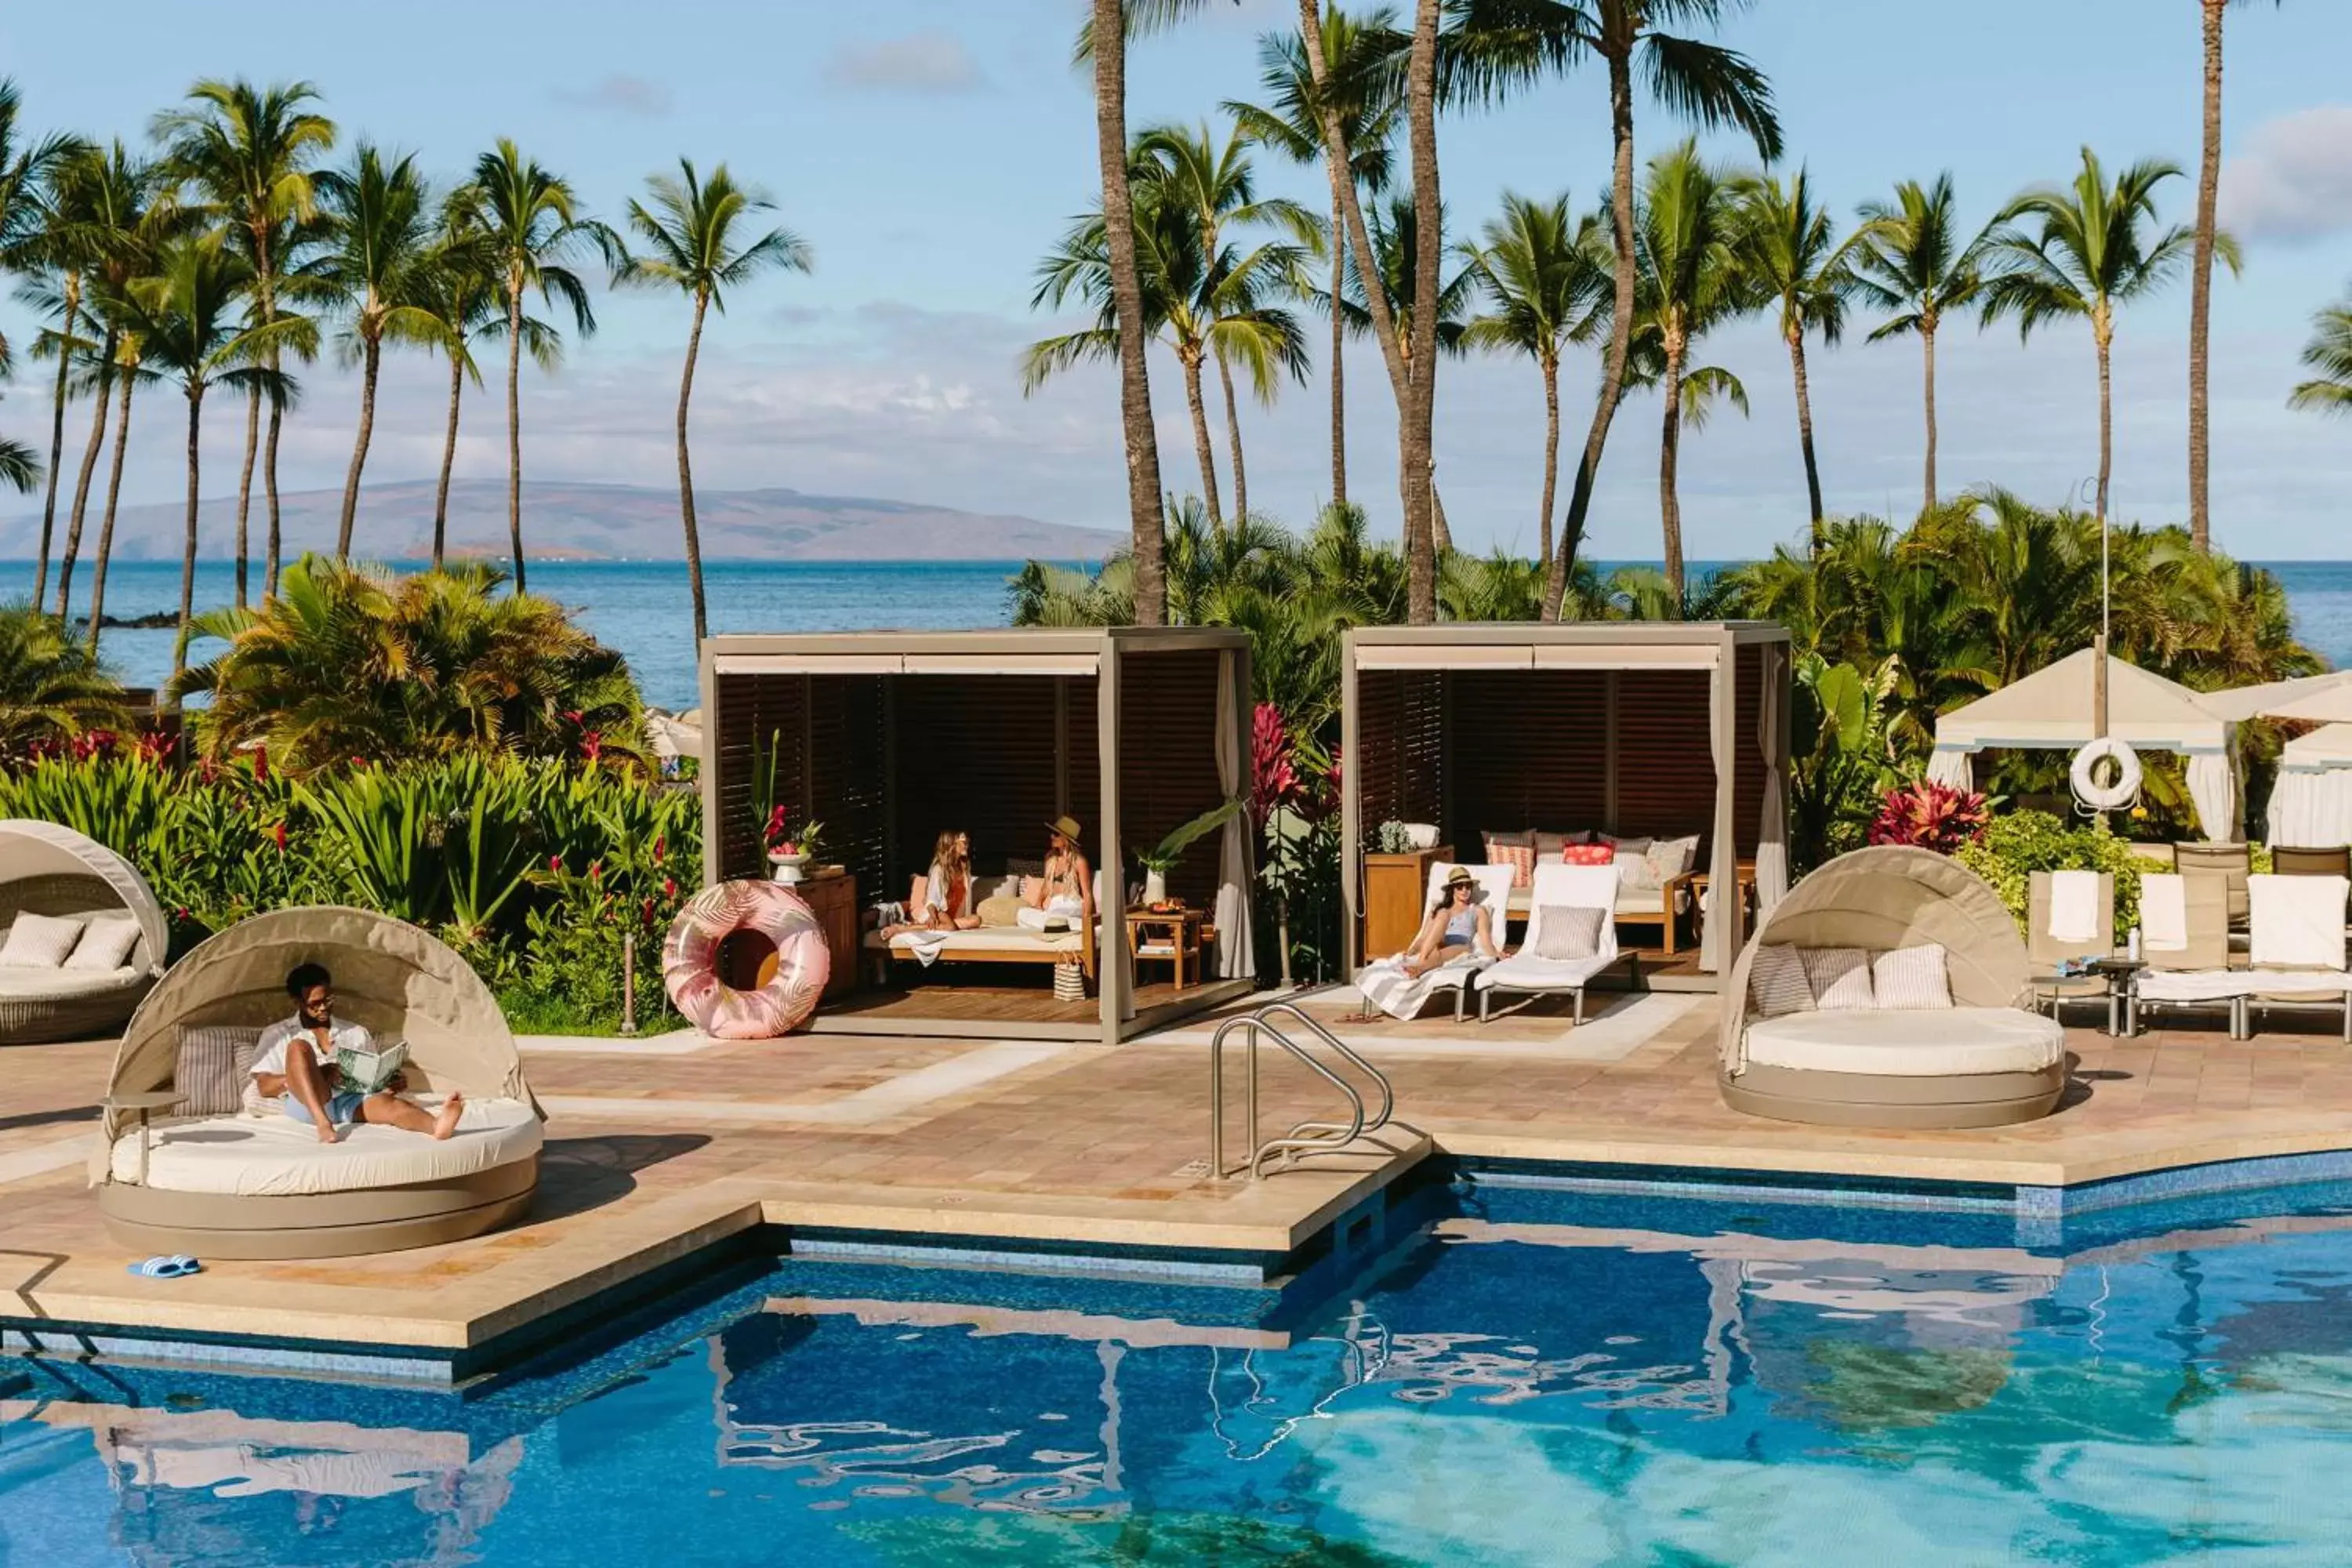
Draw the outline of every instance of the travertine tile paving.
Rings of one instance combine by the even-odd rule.
[[[13,1315],[457,1348],[484,1340],[755,1223],[1277,1250],[1327,1221],[1419,1147],[1404,1133],[1397,1155],[1248,1184],[1208,1179],[1204,1028],[1120,1047],[819,1037],[638,1057],[619,1049],[526,1053],[527,1071],[551,1110],[544,1185],[530,1223],[491,1238],[374,1258],[218,1264],[195,1279],[131,1280],[99,1221],[74,1152],[102,1089],[110,1045],[0,1048],[0,1310]],[[1769,1123],[1729,1111],[1715,1093],[1715,1002],[1646,997],[1604,1003],[1582,1031],[1547,1004],[1486,1027],[1433,1016],[1424,1023],[1341,1026],[1396,1081],[1401,1120],[1456,1154],[2061,1185],[2178,1163],[2352,1146],[2352,1054],[2329,1035],[2268,1034],[2248,1043],[2183,1028],[2122,1042],[2075,1030],[2076,1081],[2058,1115],[2028,1127],[1979,1132],[1882,1133]],[[1284,1058],[1266,1057],[1263,1131],[1331,1110],[1329,1091]],[[1229,1136],[1236,1161],[1243,1148],[1236,1059]],[[1309,1010],[1334,1018],[1343,1005],[1318,996]]]

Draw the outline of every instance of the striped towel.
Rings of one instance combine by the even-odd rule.
[[[1416,1016],[1431,994],[1441,989],[1456,989],[1468,984],[1472,975],[1494,963],[1492,958],[1465,955],[1416,976],[1407,974],[1402,958],[1382,959],[1365,965],[1356,982],[1368,1008],[1374,1008],[1400,1020],[1409,1020]]]

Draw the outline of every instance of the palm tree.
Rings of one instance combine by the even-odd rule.
[[[140,339],[142,358],[156,371],[178,382],[187,402],[185,521],[178,627],[173,658],[174,678],[184,669],[193,618],[193,582],[197,548],[202,409],[205,393],[215,384],[239,387],[273,378],[268,366],[281,340],[298,341],[316,330],[302,317],[284,317],[268,327],[240,328],[237,320],[247,291],[258,287],[254,266],[229,245],[226,231],[215,231],[193,238],[172,241],[163,249],[155,274],[132,284],[134,316],[130,329]]]
[[[444,202],[439,232],[421,280],[421,305],[433,318],[435,344],[450,363],[450,394],[436,498],[432,561],[437,570],[445,561],[448,496],[453,474],[463,392],[469,379],[478,388],[483,381],[471,347],[476,341],[490,341],[504,334],[506,321],[499,300],[499,265],[462,190]],[[560,363],[561,337],[538,318],[523,318],[522,345],[544,371]]]
[[[773,203],[758,191],[738,186],[723,163],[703,183],[690,161],[679,160],[680,177],[656,176],[647,183],[653,207],[632,199],[628,216],[631,228],[653,247],[652,254],[630,258],[621,274],[623,281],[676,288],[691,300],[692,318],[680,381],[676,426],[682,520],[698,646],[707,635],[705,595],[688,449],[688,417],[692,384],[706,313],[714,303],[724,313],[725,291],[768,269],[807,273],[813,262],[809,246],[788,229],[775,228],[744,245],[736,229],[750,215],[772,209]]]
[[[1715,26],[1727,10],[1747,0],[1460,0],[1454,89],[1464,97],[1496,97],[1541,76],[1568,69],[1596,55],[1606,66],[1612,143],[1611,212],[1616,248],[1612,334],[1594,416],[1577,470],[1547,592],[1546,616],[1560,615],[1570,569],[1580,543],[1609,429],[1623,393],[1635,317],[1634,191],[1633,82],[1636,58],[1654,98],[1704,130],[1737,129],[1747,133],[1766,163],[1781,152],[1781,135],[1768,81],[1743,55],[1697,37],[1666,33],[1664,27]]]
[[[2018,196],[2000,213],[1986,250],[1990,268],[1982,307],[1985,322],[2014,314],[2023,338],[2052,319],[2084,318],[2091,326],[2097,360],[2099,393],[2099,458],[2095,515],[2107,516],[2112,453],[2111,348],[2116,307],[2154,292],[2176,277],[2196,241],[2190,230],[2176,225],[2153,233],[2156,186],[2182,172],[2168,161],[2146,160],[2120,171],[2111,185],[2095,153],[2084,147],[2081,171],[2070,188],[2043,187]],[[2231,236],[2217,234],[2215,247],[2234,271],[2240,264],[2239,249]],[[2038,219],[2039,234],[2028,235],[2019,224]]]
[[[17,127],[21,96],[13,79],[0,78],[0,264],[17,270],[52,270],[61,274],[64,296],[59,331],[68,343],[74,338],[79,313],[80,269],[72,258],[56,252],[61,229],[55,220],[55,181],[64,165],[84,150],[84,144],[70,137],[54,135],[26,145]],[[60,353],[52,414],[52,437],[32,605],[44,600],[55,525],[58,470],[61,467],[70,353]],[[38,458],[13,441],[5,481],[26,492],[40,480]],[[0,336],[0,360],[10,354],[5,336]]]
[[[1358,188],[1377,195],[1387,187],[1393,164],[1391,144],[1403,106],[1395,11],[1382,5],[1360,19],[1327,4],[1320,21],[1327,95],[1334,105],[1351,182]],[[1317,164],[1324,156],[1318,90],[1302,32],[1265,35],[1259,47],[1262,88],[1270,102],[1266,106],[1228,101],[1224,107],[1245,134],[1302,165]],[[1345,427],[1344,321],[1332,314],[1329,370],[1332,504],[1345,506],[1348,500]],[[1344,205],[1335,189],[1324,244],[1331,270],[1330,293],[1339,294],[1347,254]]]
[[[1659,483],[1665,581],[1672,601],[1679,603],[1686,590],[1678,489],[1679,438],[1685,417],[1697,429],[1713,397],[1722,395],[1746,412],[1745,390],[1730,374],[1710,366],[1696,372],[1689,365],[1690,352],[1706,331],[1755,307],[1761,292],[1743,268],[1745,243],[1740,183],[1709,167],[1699,156],[1695,141],[1686,141],[1649,161],[1636,217],[1636,249],[1642,267],[1638,331],[1654,341],[1663,408]]]
[[[88,650],[67,637],[61,621],[31,604],[0,605],[0,758],[20,757],[30,746],[75,737],[91,730],[128,728],[122,690]]]
[[[509,505],[514,592],[527,592],[521,520],[521,469],[520,373],[525,338],[523,297],[535,288],[542,299],[566,306],[581,336],[592,334],[596,326],[583,282],[564,262],[585,247],[598,247],[609,258],[618,253],[617,240],[606,227],[581,216],[570,184],[523,155],[511,140],[502,138],[478,160],[467,196],[497,264],[498,287],[505,315],[508,347],[507,402],[509,468]],[[551,356],[559,349],[560,339],[545,343]]]
[[[1839,241],[1828,210],[1814,202],[1807,171],[1801,169],[1788,185],[1771,175],[1750,180],[1742,186],[1742,263],[1756,288],[1778,302],[1780,331],[1790,355],[1801,452],[1807,486],[1811,553],[1819,554],[1824,510],[1814,442],[1805,352],[1806,337],[1817,334],[1825,345],[1834,345],[1843,334],[1847,297],[1856,287],[1850,258],[1854,238]]]
[[[1559,373],[1561,353],[1567,345],[1589,343],[1605,327],[1612,267],[1602,221],[1596,214],[1573,223],[1565,194],[1549,204],[1506,192],[1502,216],[1484,226],[1484,244],[1465,247],[1471,276],[1486,295],[1491,310],[1468,321],[1463,339],[1469,347],[1525,354],[1534,360],[1542,379],[1546,414],[1546,440],[1536,567],[1548,574],[1553,545],[1552,534],[1559,430]]]
[[[2224,13],[2236,0],[2198,0],[2202,20],[2203,62],[2202,138],[2192,272],[2189,352],[2189,530],[2197,550],[2210,551],[2208,345],[2212,262],[2218,244],[2217,206],[2221,168]]]
[[[2352,414],[2352,303],[2341,303],[2323,309],[2313,318],[2313,335],[2300,354],[2300,363],[2318,374],[2294,386],[2288,405],[2331,415]]]
[[[1908,181],[1897,184],[1894,204],[1869,202],[1858,209],[1864,225],[1855,237],[1856,292],[1877,309],[1897,312],[1868,334],[1871,342],[1916,333],[1923,346],[1926,435],[1922,510],[1932,510],[1937,503],[1936,335],[1947,311],[1963,308],[1975,299],[1983,282],[1979,264],[1985,235],[1962,239],[1950,174],[1946,171],[1928,187]]]
[[[343,361],[358,360],[363,371],[358,428],[342,498],[336,550],[338,561],[350,555],[359,490],[372,435],[383,347],[386,340],[427,344],[437,341],[438,324],[425,299],[433,253],[434,220],[425,183],[410,154],[387,163],[376,146],[362,142],[348,167],[321,173],[316,179],[320,205],[329,225],[327,248],[315,264],[316,276],[345,304],[350,317],[341,335]]]
[[[247,80],[195,82],[187,94],[188,107],[158,114],[151,130],[166,146],[163,163],[173,178],[194,185],[209,213],[234,226],[252,270],[255,324],[268,335],[278,316],[279,291],[295,269],[295,229],[316,217],[310,163],[332,146],[337,132],[333,121],[306,107],[320,99],[317,89],[306,80],[257,88]],[[264,381],[279,391],[288,384],[275,376],[255,379],[248,386],[247,437],[236,524],[236,603],[247,602],[248,550],[247,521]],[[262,466],[269,535],[265,579],[274,579],[281,546],[281,521],[277,477],[277,455],[286,405],[272,401]],[[272,333],[269,369],[278,371],[280,347]]]

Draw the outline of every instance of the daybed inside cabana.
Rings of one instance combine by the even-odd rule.
[[[1990,887],[1956,861],[1925,849],[1885,845],[1842,855],[1806,877],[1763,920],[1738,962],[1724,998],[1720,1040],[1722,1097],[1733,1109],[1774,1120],[1877,1128],[1980,1128],[2037,1120],[2054,1109],[2065,1088],[2065,1039],[2060,1023],[2033,1010],[2028,951],[2015,921]]]
[[[1711,990],[1738,953],[1748,898],[1766,909],[1786,890],[1790,660],[1787,631],[1773,624],[1594,622],[1361,628],[1347,633],[1343,652],[1342,893],[1349,969],[1401,949],[1419,920],[1420,858],[1516,865],[1507,946],[1524,934],[1536,865],[1597,859],[1620,870],[1614,914],[1625,979],[1663,988]],[[1384,854],[1377,837],[1388,823],[1412,825],[1429,846]]]
[[[301,907],[268,912],[240,923],[200,944],[168,973],[133,1015],[114,1060],[92,1174],[110,1236],[136,1253],[250,1258],[343,1256],[431,1245],[478,1235],[522,1215],[538,1187],[541,1115],[524,1079],[514,1039],[490,991],[461,957],[426,932],[381,913],[341,907]],[[332,971],[336,1017],[366,1026],[380,1046],[405,1040],[408,1093],[430,1109],[452,1090],[467,1097],[456,1132],[446,1141],[383,1125],[352,1125],[332,1144],[253,1092],[249,1069],[262,1028],[293,1014],[284,979],[302,962],[322,962]]]
[[[74,829],[43,820],[0,820],[0,1045],[106,1037],[118,1031],[155,983],[167,958],[168,929],[163,910],[141,874],[121,856]]]
[[[835,979],[809,1027],[819,1032],[1118,1040],[1245,994],[1255,973],[1249,898],[1255,866],[1246,813],[1193,842],[1166,876],[1166,894],[1190,912],[1176,924],[1189,960],[1180,984],[1166,924],[1129,936],[1139,851],[1247,790],[1251,676],[1247,634],[1226,628],[1181,627],[719,636],[703,644],[705,881],[768,876],[756,816],[763,797],[823,825],[816,877],[803,890],[826,917]],[[876,906],[908,900],[943,829],[969,835],[977,927],[923,943],[880,934]],[[1096,872],[1097,925],[1065,921],[1044,931],[1018,924],[1009,905],[1045,853],[1049,823],[1076,818],[1084,855]],[[752,983],[763,953],[735,954],[737,982]]]

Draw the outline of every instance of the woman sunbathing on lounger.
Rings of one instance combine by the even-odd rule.
[[[1096,915],[1092,869],[1079,847],[1080,827],[1076,819],[1065,815],[1048,825],[1049,848],[1036,898],[1017,916],[1020,925],[1034,930],[1047,930],[1057,923],[1082,928],[1091,927]]]
[[[980,924],[971,909],[971,874],[969,837],[964,831],[950,829],[940,833],[926,879],[924,895],[919,906],[908,906],[903,922],[884,928],[885,940],[911,931],[969,930]]]
[[[1366,963],[1356,981],[1365,1003],[1364,1010],[1347,1016],[1346,1022],[1369,1020],[1374,1009],[1405,1020],[1417,1015],[1432,986],[1422,978],[1443,967],[1470,958],[1498,959],[1491,908],[1482,900],[1476,879],[1468,868],[1457,865],[1450,871],[1412,943],[1397,955]]]
[[[338,1088],[337,1051],[345,1048],[371,1050],[372,1037],[366,1027],[333,1017],[332,978],[324,964],[305,962],[288,974],[285,987],[297,1005],[296,1016],[269,1026],[260,1036],[250,1070],[260,1096],[278,1099],[287,1116],[314,1125],[320,1142],[336,1143],[341,1128],[359,1122],[387,1125],[444,1140],[453,1135],[463,1110],[464,1095],[452,1091],[436,1114],[399,1094],[405,1086],[404,1074],[395,1073],[385,1089],[367,1095]]]

